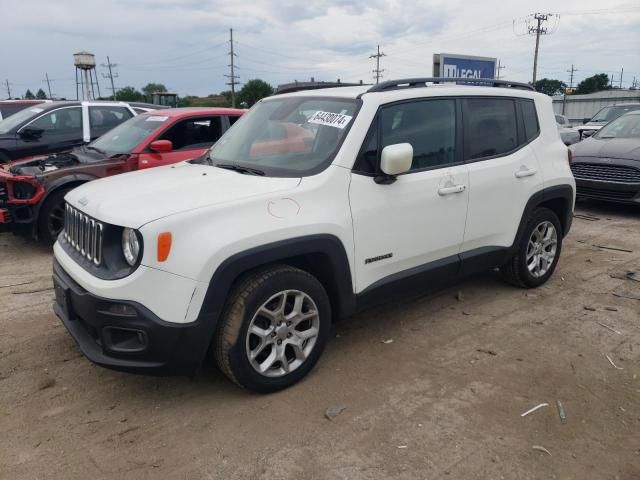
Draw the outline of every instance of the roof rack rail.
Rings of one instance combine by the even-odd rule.
[[[483,86],[502,87],[531,90],[535,90],[533,86],[529,84],[518,82],[514,82],[506,80],[500,80],[485,78],[466,78],[444,77],[427,77],[423,78],[413,78],[393,80],[384,82],[374,85],[367,90],[366,93],[386,91],[399,89],[427,87],[426,83],[447,83],[466,84]]]

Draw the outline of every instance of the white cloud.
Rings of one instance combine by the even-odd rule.
[[[431,74],[432,53],[446,52],[498,57],[507,68],[502,72],[507,78],[524,81],[530,80],[533,58],[534,39],[528,35],[516,36],[523,26],[519,23],[515,33],[511,21],[537,11],[563,11],[555,32],[542,38],[538,77],[568,78],[566,71],[572,63],[579,69],[577,79],[601,72],[618,72],[623,66],[625,85],[640,74],[640,7],[626,2],[605,6],[597,0],[567,0],[561,3],[534,0],[469,2],[461,0],[424,0],[409,2],[397,0],[347,1],[334,0],[305,2],[256,0],[252,2],[205,0],[30,0],[26,2],[0,0],[2,59],[0,63],[0,80],[9,79],[14,85],[14,93],[41,88],[45,72],[55,79],[52,89],[60,95],[75,96],[72,52],[85,49],[95,53],[99,64],[105,62],[107,54],[118,65],[117,86],[132,85],[139,87],[150,81],[161,82],[182,94],[207,94],[225,89],[228,27],[234,28],[241,81],[261,77],[274,84],[313,77],[317,79],[370,80],[374,62],[368,58],[379,42],[387,56],[382,59],[385,78]],[[577,15],[569,13],[599,11],[592,15]],[[106,92],[107,82],[100,77],[102,90]]]

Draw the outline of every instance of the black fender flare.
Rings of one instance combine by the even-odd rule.
[[[196,322],[202,325],[202,333],[207,339],[212,339],[228,297],[235,282],[245,273],[268,264],[281,263],[296,265],[296,260],[303,259],[307,256],[321,256],[329,276],[319,279],[325,287],[332,301],[333,314],[334,318],[351,315],[355,310],[355,297],[353,290],[351,270],[344,245],[336,236],[328,234],[317,234],[288,239],[259,246],[237,253],[223,261],[215,271],[210,281]],[[206,351],[199,352],[203,360]]]
[[[42,199],[33,207],[32,214],[32,236],[37,239],[38,231],[39,215],[42,207],[50,196],[59,189],[67,185],[74,183],[79,184],[98,179],[100,177],[84,174],[74,174],[72,175],[66,176],[53,181],[45,186],[45,193]]]
[[[573,204],[575,196],[574,187],[568,184],[563,184],[545,188],[537,192],[530,197],[525,207],[512,248],[515,248],[519,241],[526,225],[527,220],[533,210],[540,205],[553,200],[560,200],[567,204],[563,212],[559,217],[563,229],[562,236],[566,236],[570,230],[573,218]]]

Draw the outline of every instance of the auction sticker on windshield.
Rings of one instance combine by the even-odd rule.
[[[169,118],[166,116],[151,116],[147,117],[146,121],[151,122],[163,122],[167,120]]]
[[[353,117],[351,116],[335,113],[321,111],[317,111],[308,121],[310,123],[334,127],[336,128],[343,129],[347,126]]]

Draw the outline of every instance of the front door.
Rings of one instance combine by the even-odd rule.
[[[352,213],[355,245],[356,292],[360,293],[372,285],[413,273],[438,269],[449,275],[455,275],[458,265],[458,256],[463,238],[468,203],[469,187],[467,167],[461,160],[458,106],[453,98],[404,102],[382,107],[379,111],[352,175],[349,194]],[[410,143],[414,152],[411,170],[397,177],[395,182],[388,184],[377,183],[373,180],[379,172],[380,151],[386,146],[400,143]]]
[[[39,154],[54,153],[70,149],[83,143],[82,115],[80,106],[58,108],[47,113],[21,128],[18,132],[15,158]],[[32,129],[40,133],[34,136],[27,136],[19,132],[26,129]]]

